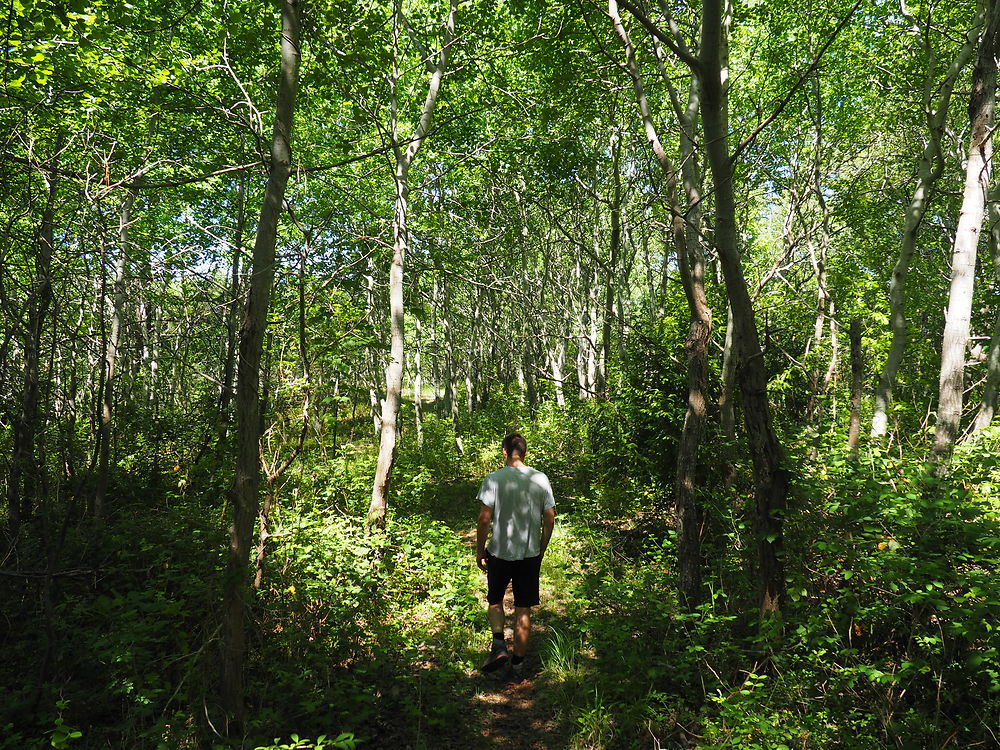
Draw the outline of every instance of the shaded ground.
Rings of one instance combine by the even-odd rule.
[[[478,681],[474,703],[478,708],[477,716],[481,732],[481,747],[526,750],[538,750],[567,747],[571,732],[568,719],[546,690],[548,681],[539,656],[545,652],[553,633],[565,615],[564,592],[557,591],[553,584],[550,566],[543,564],[541,583],[541,606],[533,611],[532,634],[524,678],[520,683],[512,682],[506,670],[502,670],[496,675],[472,674]],[[504,603],[508,618],[506,633],[509,644],[512,640],[511,617],[513,610],[513,596],[509,588]],[[474,560],[475,526],[462,531],[461,535],[470,548],[470,561]],[[482,656],[484,660],[489,644],[484,605],[483,619]],[[485,577],[482,588],[485,595]]]
[[[429,727],[417,732],[416,748],[469,748],[550,750],[569,747],[574,728],[573,717],[561,706],[543,662],[555,633],[568,628],[566,603],[569,592],[557,583],[566,566],[560,563],[560,527],[557,519],[557,529],[541,571],[541,605],[533,611],[532,635],[523,680],[517,683],[510,679],[509,669],[502,669],[494,674],[484,674],[477,668],[486,658],[490,642],[485,603],[486,582],[483,574],[480,596],[482,602],[481,623],[476,626],[470,642],[460,645],[466,656],[460,684],[454,684],[450,695],[461,705],[439,706],[444,714],[468,719]],[[458,482],[439,489],[421,511],[450,526],[468,548],[467,565],[475,567],[475,521],[479,511],[474,497],[477,487],[474,483]],[[444,666],[436,663],[435,652],[446,654],[451,650],[448,644],[427,644],[428,661],[425,665],[424,678],[431,681],[440,676]],[[505,600],[508,644],[512,641],[513,594],[508,590]],[[414,735],[408,734],[396,747],[409,747]],[[380,733],[379,742],[389,738]]]

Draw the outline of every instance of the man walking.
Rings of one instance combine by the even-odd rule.
[[[513,433],[504,438],[502,447],[506,466],[485,476],[477,496],[482,504],[477,525],[477,565],[488,574],[488,617],[493,634],[490,656],[481,669],[491,673],[510,660],[515,680],[523,677],[523,660],[527,650],[531,626],[531,607],[539,604],[539,577],[541,561],[551,537],[555,515],[555,503],[549,480],[545,474],[526,465],[523,460],[527,451],[526,441],[520,433]],[[508,584],[512,584],[514,600],[513,657],[509,654],[504,636],[505,618],[503,600]],[[492,528],[492,534],[487,548],[487,535]]]

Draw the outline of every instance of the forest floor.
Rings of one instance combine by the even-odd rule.
[[[532,635],[524,678],[519,683],[511,680],[508,669],[501,669],[494,676],[478,672],[470,676],[478,683],[474,699],[479,708],[477,715],[482,740],[481,747],[502,750],[542,750],[558,747],[567,747],[572,733],[564,713],[546,692],[548,678],[543,672],[540,655],[553,649],[553,634],[566,626],[566,588],[556,585],[550,565],[545,564],[542,570],[540,589],[542,604],[533,610]],[[509,588],[503,602],[508,621],[506,631],[509,644],[512,640],[511,617],[513,610],[513,595]],[[462,532],[461,536],[470,549],[470,561],[474,557],[476,529],[474,525]],[[484,603],[482,655],[485,660],[489,645]],[[550,555],[549,563],[557,556]]]
[[[571,610],[581,573],[574,561],[572,522],[558,516],[555,531],[541,570],[540,591],[541,605],[533,609],[532,630],[524,677],[518,683],[511,679],[509,667],[487,675],[478,668],[486,659],[491,639],[486,616],[486,580],[482,575],[481,597],[481,621],[468,630],[469,642],[457,651],[446,643],[430,644],[430,649],[441,655],[451,654],[464,662],[461,681],[450,691],[441,691],[431,700],[438,703],[434,709],[451,718],[446,726],[417,733],[417,747],[452,748],[485,748],[499,750],[549,750],[576,747],[573,737],[580,731],[572,708],[567,704],[564,686],[567,671],[588,658],[567,634],[579,631],[579,623]],[[424,511],[450,527],[469,551],[462,564],[475,567],[476,516],[475,485],[461,482],[445,491],[445,497],[431,499]],[[513,595],[509,588],[505,600],[508,645],[512,642]],[[455,725],[454,717],[464,717]],[[413,742],[413,734],[403,741]]]

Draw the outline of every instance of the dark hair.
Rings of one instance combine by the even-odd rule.
[[[503,449],[510,457],[518,453],[522,458],[526,455],[527,449],[526,439],[520,433],[514,432],[505,437],[502,444]]]

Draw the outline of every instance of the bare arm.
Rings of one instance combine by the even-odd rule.
[[[492,511],[490,507],[482,504],[477,525],[476,561],[479,568],[485,572],[487,568],[486,541],[492,518]]]
[[[541,555],[544,556],[551,537],[554,525],[555,511],[554,507],[543,510],[542,522]]]

